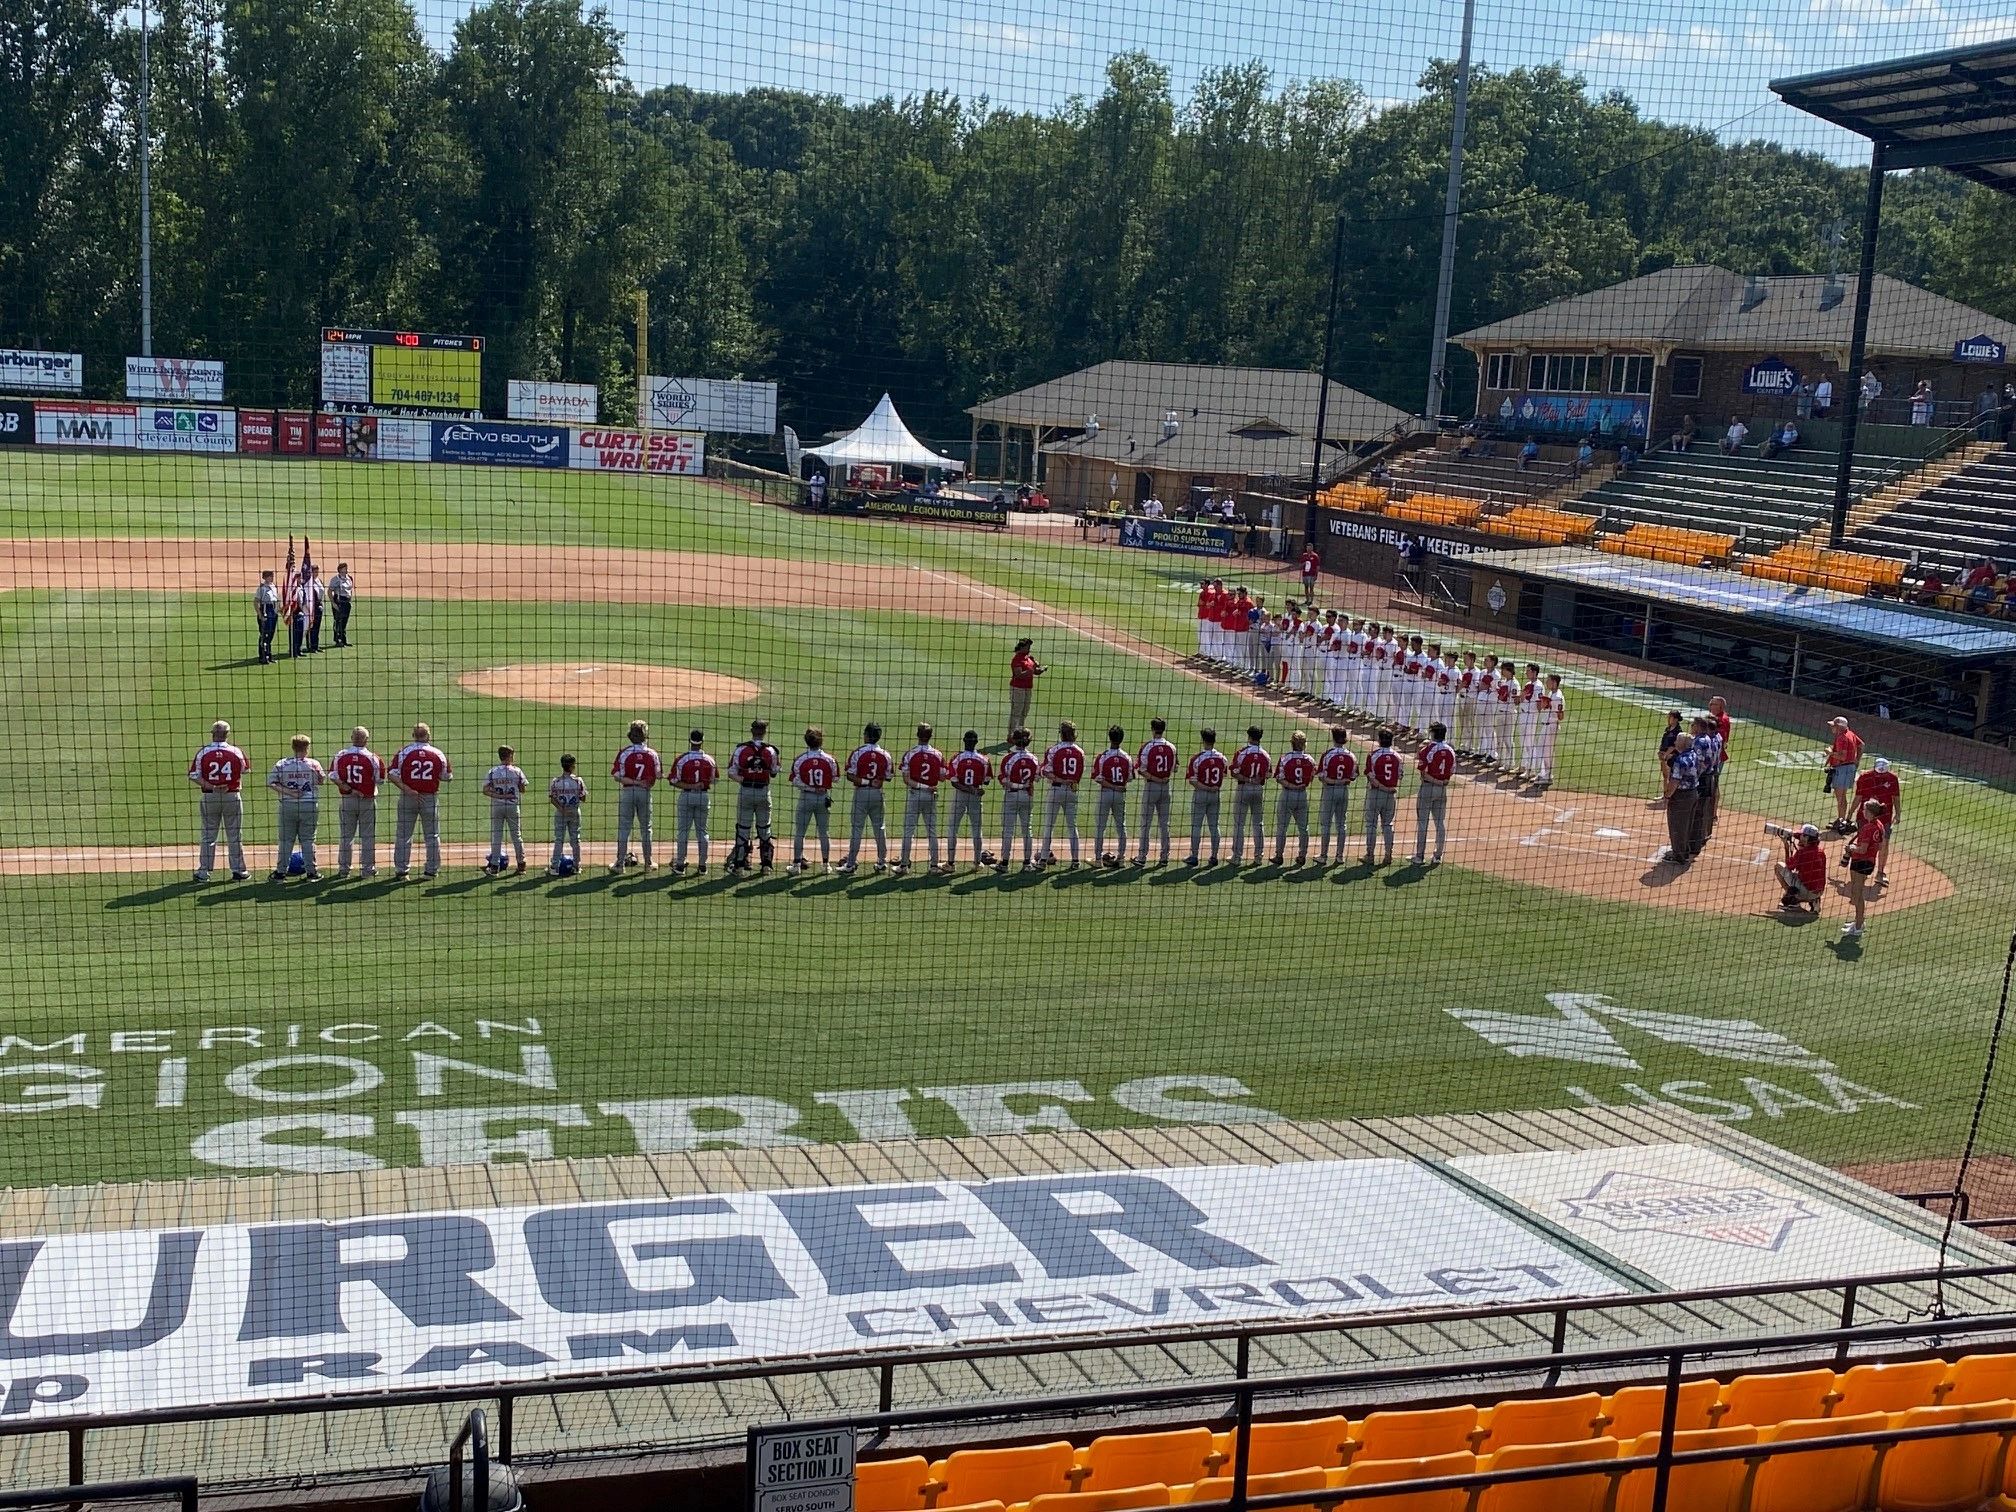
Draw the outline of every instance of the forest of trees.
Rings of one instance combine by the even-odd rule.
[[[477,333],[489,339],[486,404],[498,414],[508,376],[629,384],[634,290],[650,291],[652,365],[660,371],[779,379],[788,417],[807,435],[854,420],[888,387],[921,432],[964,436],[963,405],[1109,356],[1314,367],[1320,356],[1334,218],[1346,223],[1337,376],[1409,410],[1422,403],[1449,127],[1451,67],[1431,65],[1415,102],[1376,111],[1348,79],[1280,88],[1260,62],[1212,70],[1180,100],[1164,67],[1141,53],[1112,58],[1100,93],[1039,115],[933,94],[861,105],[787,90],[638,92],[625,78],[621,35],[578,0],[485,0],[460,21],[445,56],[429,47],[406,0],[159,0],[151,46],[156,352],[222,359],[241,403],[311,400],[318,328],[327,322]],[[1859,222],[1864,175],[1815,155],[1651,121],[1552,67],[1480,72],[1473,89],[1455,329],[1676,262],[1713,261],[1746,273],[1826,268],[1825,225]],[[137,35],[121,0],[14,0],[0,9],[0,343],[84,351],[93,381],[112,383],[137,341]],[[1879,253],[1885,270],[2016,319],[2016,204],[1943,174],[1893,180]]]

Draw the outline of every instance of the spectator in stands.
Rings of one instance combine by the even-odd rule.
[[[2004,618],[2016,618],[2016,574],[2012,574],[2002,581],[2000,596],[1994,607],[1994,612]]]
[[[1793,390],[1796,417],[1802,421],[1811,418],[1813,398],[1813,385],[1802,379]]]
[[[1540,450],[1536,437],[1529,436],[1521,448],[1518,458],[1519,471],[1525,472],[1539,458]]]
[[[1998,428],[2001,397],[1993,382],[1987,382],[1977,397],[1974,405],[1975,433],[1980,439],[1989,439]]]
[[[1698,433],[1698,426],[1695,418],[1691,413],[1685,415],[1673,433],[1670,444],[1672,450],[1684,454],[1690,452]]]
[[[1639,459],[1639,451],[1634,442],[1627,438],[1619,446],[1617,467],[1620,474],[1628,473]]]
[[[1965,574],[1960,583],[1961,592],[1965,595],[1966,608],[1973,612],[1984,612],[1993,594],[1998,572],[1994,562],[1984,557]]]
[[[1477,448],[1478,438],[1475,429],[1467,425],[1459,434],[1455,451],[1456,456],[1460,459],[1467,459],[1473,456]]]
[[[1864,414],[1870,413],[1878,400],[1883,396],[1883,385],[1872,369],[1867,369],[1860,378],[1859,388],[1861,409]]]
[[[1739,416],[1732,415],[1725,435],[1719,444],[1721,452],[1725,455],[1734,456],[1746,442],[1749,433],[1748,428]]]
[[[1386,486],[1390,483],[1392,475],[1386,463],[1382,460],[1375,463],[1368,473],[1368,480],[1373,486],[1380,487]]]
[[[1796,831],[1777,830],[1784,849],[1784,861],[1773,869],[1783,889],[1780,907],[1786,909],[1807,908],[1817,916],[1827,880],[1827,860],[1819,829],[1810,823]]]
[[[1942,573],[1935,567],[1926,573],[1912,596],[1912,603],[1921,606],[1936,607],[1940,599],[1948,590],[1948,584]]]
[[[1814,419],[1825,420],[1830,413],[1833,401],[1833,383],[1830,377],[1822,377],[1815,387],[1812,404],[1812,415]]]
[[[1157,520],[1165,518],[1165,507],[1162,501],[1152,493],[1141,505],[1140,512],[1145,518]]]
[[[1793,420],[1787,419],[1760,444],[1760,455],[1766,458],[1773,458],[1796,447],[1801,435]]]
[[[1579,446],[1571,468],[1571,477],[1578,480],[1594,462],[1594,449],[1589,439],[1585,437]]]
[[[1932,417],[1934,400],[1932,382],[1928,379],[1921,379],[1912,392],[1910,404],[1910,423],[1914,426],[1930,426]]]
[[[1235,524],[1238,518],[1235,500],[1232,494],[1229,490],[1219,506],[1219,511],[1222,521],[1229,526]]]

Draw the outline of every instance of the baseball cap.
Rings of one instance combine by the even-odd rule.
[[[1830,727],[1841,728],[1847,727],[1848,721],[1845,716],[1837,716],[1829,722]]]
[[[1873,769],[1877,772],[1888,772],[1890,769],[1890,762],[1885,758],[1876,758],[1873,764]]]
[[[1820,834],[1818,827],[1809,823],[1802,826],[1799,832],[1803,838],[1818,838]]]

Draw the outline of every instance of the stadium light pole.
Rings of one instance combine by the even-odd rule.
[[[1324,434],[1327,424],[1328,391],[1331,379],[1336,312],[1341,273],[1345,223],[1341,210],[1336,217],[1333,238],[1329,293],[1320,376],[1308,506],[1305,510],[1304,535],[1305,544],[1315,541],[1317,533],[1317,501],[1321,491],[1324,456]]]
[[[1451,143],[1445,199],[1427,394],[1423,420],[1431,430],[1438,425],[1444,398],[1446,353],[1451,315],[1454,266],[1458,228],[1476,0],[1465,0],[1458,62],[1454,86]]]
[[[152,334],[151,197],[149,122],[150,66],[149,19],[147,0],[140,0],[140,19],[137,114],[139,196],[140,356],[152,356]]]

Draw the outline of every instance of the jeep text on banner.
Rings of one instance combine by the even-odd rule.
[[[432,422],[432,453],[435,461],[460,463],[503,464],[559,468],[569,466],[569,434],[566,428],[513,422],[471,421]]]
[[[1122,546],[1182,554],[1227,557],[1235,555],[1244,529],[1196,522],[1172,520],[1155,520],[1129,516],[1120,523],[1119,539]]]
[[[143,405],[138,408],[135,444],[142,451],[197,452],[222,454],[237,452],[237,414],[234,410],[152,406]]]
[[[221,361],[129,356],[125,362],[126,397],[137,400],[194,401],[200,403],[221,403],[224,397],[224,366]]]
[[[638,431],[584,428],[574,432],[566,466],[579,470],[645,472],[644,433]],[[702,435],[678,432],[651,432],[648,472],[660,475],[699,476],[704,472],[705,446]]]
[[[35,440],[39,445],[88,447],[133,448],[136,444],[137,408],[130,405],[59,401],[40,401],[35,404]]]
[[[83,386],[83,358],[81,354],[0,347],[0,393],[81,393]]]
[[[1625,1285],[1420,1164],[1397,1158],[827,1188],[152,1231],[80,1233],[0,1242],[0,1347],[11,1375],[62,1382],[24,1402],[38,1419],[580,1375],[652,1364],[722,1363],[961,1342],[1382,1313],[1626,1294]]]
[[[599,393],[597,385],[532,381],[512,379],[507,384],[507,417],[512,420],[593,425],[599,418]]]

